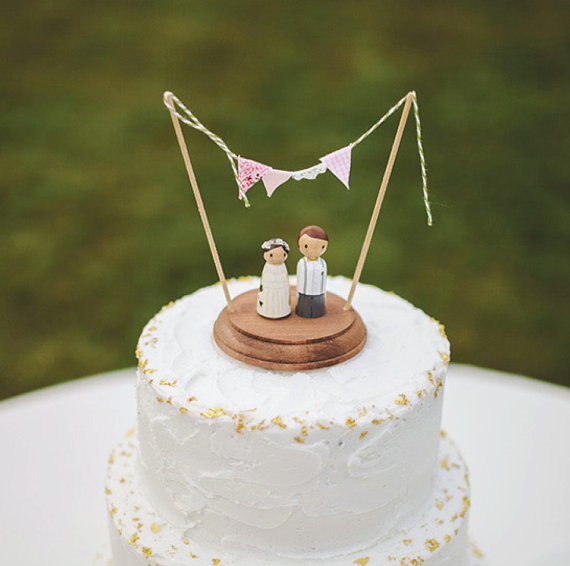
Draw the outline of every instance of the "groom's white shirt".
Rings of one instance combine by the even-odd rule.
[[[326,263],[320,256],[317,260],[311,261],[304,257],[299,260],[297,267],[297,292],[308,295],[320,295],[326,293],[326,286],[327,268]]]

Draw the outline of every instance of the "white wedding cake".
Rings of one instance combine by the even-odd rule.
[[[225,304],[220,285],[204,288],[167,306],[147,324],[138,343],[137,425],[118,445],[110,456],[106,487],[114,566],[334,566],[338,565],[401,566],[473,566],[480,563],[478,552],[467,543],[470,492],[467,469],[456,447],[440,429],[445,380],[450,346],[441,325],[396,295],[360,283],[353,303],[367,327],[367,343],[353,359],[331,367],[301,372],[272,371],[240,363],[218,350],[212,335],[213,324]],[[259,285],[256,277],[228,282],[233,297]],[[328,291],[347,297],[351,281],[341,277],[328,279]]]

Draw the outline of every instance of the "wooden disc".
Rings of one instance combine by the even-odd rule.
[[[334,365],[349,359],[361,351],[366,341],[366,329],[358,313],[352,308],[346,311],[342,309],[346,300],[330,292],[326,295],[326,314],[320,318],[310,319],[297,316],[294,311],[296,300],[296,288],[290,287],[292,312],[288,317],[280,319],[266,319],[256,312],[258,289],[253,289],[234,298],[230,305],[222,310],[214,325],[214,338],[219,347],[230,356],[243,362],[268,369],[293,371],[315,369]]]

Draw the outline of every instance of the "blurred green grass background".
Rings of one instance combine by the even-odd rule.
[[[2,304],[0,398],[88,374],[134,365],[134,347],[143,324],[165,303],[215,281],[216,276],[161,92],[171,89],[237,153],[287,170],[311,166],[320,156],[352,141],[411,88],[418,92],[435,226],[426,227],[412,121],[407,127],[362,279],[398,293],[445,323],[452,344],[453,360],[525,374],[569,386],[569,157],[568,114],[570,42],[567,29],[568,6],[563,2],[400,2],[324,1],[100,2],[8,2],[3,3],[0,27],[1,264],[0,293]],[[235,185],[225,155],[200,133],[184,128],[227,277],[261,272],[259,244],[275,234],[293,242],[298,228],[314,222],[329,231],[328,271],[351,277],[398,121],[396,115],[354,151],[350,193],[329,172],[312,182],[288,182],[268,200],[261,184],[251,190],[252,208],[246,209],[237,201]]]

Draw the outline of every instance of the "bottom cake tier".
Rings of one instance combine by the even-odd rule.
[[[208,547],[193,539],[191,529],[182,530],[171,525],[156,514],[137,483],[136,471],[137,447],[136,437],[132,430],[119,444],[110,456],[106,487],[107,503],[110,519],[110,536],[114,566],[337,566],[361,565],[378,566],[478,566],[482,564],[480,554],[476,548],[468,544],[469,485],[467,469],[455,445],[442,433],[439,451],[439,467],[433,496],[427,507],[404,528],[390,533],[382,533],[366,547],[355,551],[351,549],[333,556],[312,555],[292,556],[280,554],[264,555],[248,553],[241,554],[225,552],[223,548]],[[101,557],[99,564],[109,563],[107,558]]]

